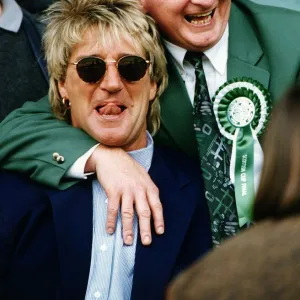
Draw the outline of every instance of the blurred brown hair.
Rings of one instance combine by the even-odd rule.
[[[264,162],[260,184],[254,206],[254,219],[257,221],[270,217],[279,218],[289,215],[300,213],[300,84],[289,89],[278,104],[274,108],[269,126],[265,135],[263,144],[264,154]]]

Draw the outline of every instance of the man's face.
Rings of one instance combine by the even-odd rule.
[[[230,12],[231,0],[141,0],[146,12],[152,16],[156,21],[162,35],[169,41],[181,47],[191,51],[200,51],[202,52],[214,46],[221,38],[225,30],[228,20]]]
[[[66,80],[59,82],[59,89],[61,96],[70,100],[71,104],[71,113],[72,125],[82,129],[99,142],[111,146],[118,146],[128,151],[138,149],[146,146],[146,117],[149,105],[149,101],[153,100],[156,94],[156,83],[151,82],[148,70],[142,79],[136,82],[128,82],[121,78],[119,74],[115,63],[108,63],[105,76],[97,83],[87,83],[80,79],[77,73],[75,65],[69,64],[67,69]],[[94,31],[90,31],[84,34],[82,42],[76,45],[73,49],[69,62],[77,62],[80,58],[88,56],[96,56],[106,60],[116,60],[126,55],[137,55],[145,58],[144,54],[134,48],[128,39],[123,39],[104,47],[97,43],[97,33]]]

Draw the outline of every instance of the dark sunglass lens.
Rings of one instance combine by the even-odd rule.
[[[77,71],[80,78],[84,81],[88,83],[95,83],[99,81],[104,75],[106,71],[106,65],[104,61],[98,58],[94,57],[86,57],[88,58],[84,58],[78,62],[77,67]]]
[[[144,77],[145,74],[148,66],[147,62],[142,58],[137,56],[126,56],[119,61],[118,65],[118,69],[120,74],[125,80],[130,81],[137,81]]]

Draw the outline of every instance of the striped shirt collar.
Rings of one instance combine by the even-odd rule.
[[[142,166],[148,171],[150,168],[152,160],[153,154],[153,147],[154,145],[152,137],[148,131],[147,132],[147,146],[144,148],[128,152],[129,155]]]

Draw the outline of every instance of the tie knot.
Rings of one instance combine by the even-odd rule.
[[[187,51],[186,56],[185,54],[185,59],[189,62],[196,68],[202,68],[202,58],[204,54],[201,52],[197,52]]]

